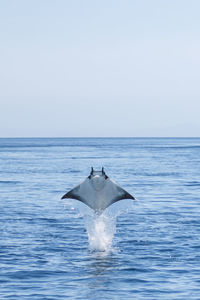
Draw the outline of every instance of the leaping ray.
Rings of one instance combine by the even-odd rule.
[[[90,174],[83,182],[75,187],[64,195],[61,199],[69,198],[78,200],[82,202],[94,210],[95,212],[100,213],[112,204],[120,200],[127,199],[131,199],[135,200],[135,198],[130,194],[109,178],[105,173],[104,168],[100,171],[94,171],[92,166]]]

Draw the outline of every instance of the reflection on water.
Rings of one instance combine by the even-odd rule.
[[[91,254],[91,258],[90,263],[86,266],[85,267],[89,276],[88,285],[88,290],[87,295],[88,299],[101,299],[101,297],[105,299],[105,290],[107,293],[113,289],[113,278],[112,278],[115,273],[115,270],[117,270],[117,260],[114,253],[102,252],[94,252],[92,253]]]

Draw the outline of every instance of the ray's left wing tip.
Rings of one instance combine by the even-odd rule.
[[[133,197],[130,193],[127,198],[128,199],[136,200],[135,197]]]
[[[124,199],[129,199],[136,200],[131,194],[125,191],[124,195],[123,196]]]

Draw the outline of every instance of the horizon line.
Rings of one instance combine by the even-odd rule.
[[[15,137],[13,136],[1,137],[0,135],[0,139],[51,139],[49,138],[56,139],[68,139],[73,138],[73,139],[77,138],[81,139],[91,138],[98,139],[108,138],[112,139],[117,138],[154,138],[200,138],[200,136],[40,136],[19,136]]]

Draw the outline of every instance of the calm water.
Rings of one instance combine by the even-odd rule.
[[[172,299],[200,299],[200,139],[111,139],[0,139],[0,299],[22,300],[27,299]],[[89,174],[92,165],[96,170],[104,166],[106,173],[137,198],[134,203],[130,200],[118,202],[112,206],[99,218],[93,216],[90,210],[81,203],[74,200],[64,201],[59,199],[66,191],[82,181]]]

